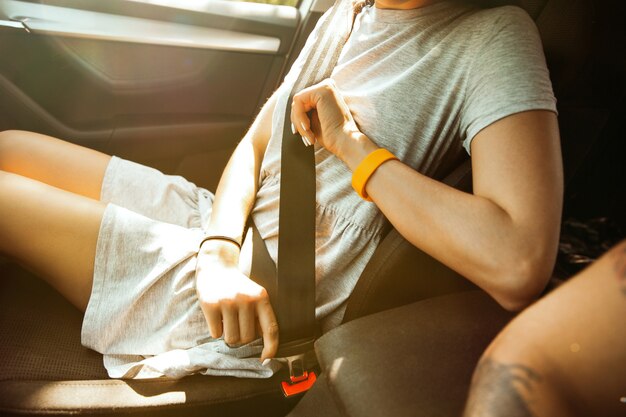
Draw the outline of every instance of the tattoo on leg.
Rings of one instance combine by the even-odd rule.
[[[616,276],[622,292],[626,297],[626,245],[624,245],[616,251],[614,269]]]
[[[473,379],[473,383],[464,416],[469,417],[475,416],[492,417],[500,416],[515,417],[534,417],[530,408],[528,399],[536,387],[536,384],[542,380],[541,376],[529,367],[519,364],[503,364],[489,358],[483,358],[478,365]]]

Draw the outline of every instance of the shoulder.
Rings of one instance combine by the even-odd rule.
[[[473,13],[470,14],[469,19],[472,23],[484,26],[486,29],[497,30],[505,29],[510,27],[527,26],[535,27],[534,22],[525,10],[519,7],[511,5],[504,6],[489,8],[481,8],[475,9]]]
[[[542,51],[541,41],[535,23],[525,10],[515,6],[505,6],[490,8],[479,8],[470,6],[465,8],[462,12],[451,24],[452,29],[451,36],[447,37],[448,45],[461,56],[471,61],[487,56],[508,56],[512,54],[521,56],[531,53],[535,55]]]
[[[517,64],[524,64],[525,59],[533,63],[541,63],[543,59],[543,48],[537,27],[532,19],[525,10],[515,6],[503,6],[493,8],[473,10],[463,22],[463,28],[459,29],[468,34],[467,49],[471,54],[473,60],[485,60],[487,64],[503,60]]]
[[[485,44],[495,40],[499,37],[503,37],[506,39],[525,39],[529,37],[536,37],[537,29],[535,23],[526,11],[516,6],[502,6],[500,7],[482,9],[478,9],[468,15],[464,22],[465,27],[471,28],[475,36],[475,41]]]
[[[535,23],[525,10],[516,6],[504,6],[489,8],[479,8],[472,6],[465,9],[465,13],[461,14],[454,24],[456,28],[456,33],[465,35],[468,41],[481,45],[492,40],[496,39],[498,35],[510,35],[507,37],[524,37],[530,33],[531,35],[537,32]]]

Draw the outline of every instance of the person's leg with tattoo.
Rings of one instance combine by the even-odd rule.
[[[494,341],[484,354],[475,371],[464,417],[480,417],[500,416],[515,417],[538,416],[626,416],[626,242],[622,242],[594,264],[529,308],[512,321]]]

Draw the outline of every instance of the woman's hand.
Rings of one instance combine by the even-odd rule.
[[[211,337],[216,338],[223,336],[226,343],[232,345],[249,343],[255,339],[259,328],[264,344],[261,360],[273,357],[278,349],[278,324],[265,289],[240,272],[235,263],[231,261],[232,257],[219,255],[214,252],[201,251],[198,257],[198,262],[196,268],[196,288],[201,308],[209,326]],[[212,245],[230,245],[216,242]]]
[[[376,149],[375,145],[360,132],[346,103],[337,88],[332,79],[327,79],[305,89],[294,95],[291,112],[291,120],[294,132],[298,132],[312,144],[317,142],[352,167],[352,159],[356,158],[359,162],[364,156],[360,151],[364,148],[366,153]]]

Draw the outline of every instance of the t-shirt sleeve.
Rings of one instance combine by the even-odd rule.
[[[548,110],[556,113],[556,101],[553,92],[538,31],[533,21],[523,10],[516,7],[508,6],[497,9],[484,11],[494,13],[496,18],[489,21],[490,30],[484,30],[478,49],[469,68],[466,93],[460,120],[461,136],[465,148],[469,154],[471,143],[477,133],[489,125],[509,115],[530,110]]]

